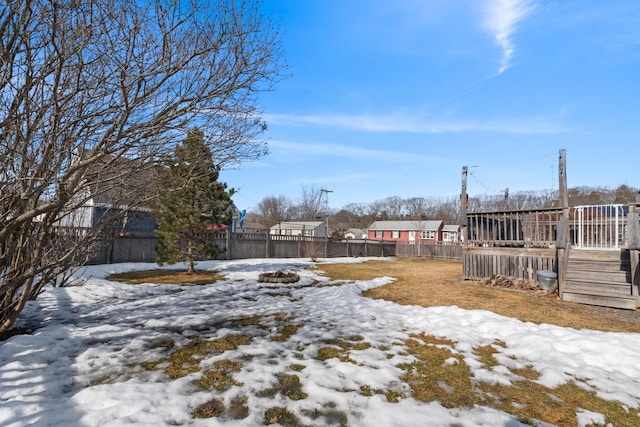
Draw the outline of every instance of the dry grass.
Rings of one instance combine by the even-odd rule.
[[[563,302],[542,292],[529,292],[509,290],[484,286],[477,281],[462,281],[462,267],[460,262],[406,258],[396,260],[372,261],[356,264],[324,264],[319,267],[333,280],[368,280],[378,277],[389,276],[397,279],[394,283],[367,291],[364,296],[376,299],[383,299],[406,305],[435,306],[457,306],[464,309],[482,309],[529,322],[539,323],[549,323],[570,328],[622,332],[640,332],[640,316],[637,311],[613,309]]]
[[[516,416],[522,423],[529,423],[533,420],[539,420],[559,426],[577,426],[576,412],[581,408],[604,414],[607,425],[624,426],[636,426],[638,418],[638,410],[626,408],[621,402],[602,400],[584,383],[579,384],[577,380],[563,384],[554,389],[547,388],[535,381],[540,375],[531,366],[521,369],[508,368],[514,376],[510,384],[492,383],[477,381],[464,359],[456,350],[456,342],[438,338],[421,333],[406,341],[409,353],[416,357],[414,362],[398,366],[406,372],[402,378],[410,387],[414,398],[424,402],[438,401],[446,408],[472,407],[476,405],[489,406]],[[499,365],[494,355],[506,347],[504,343],[497,341],[490,345],[475,348],[474,352],[479,358],[484,369],[490,370]]]
[[[117,281],[129,284],[138,284],[147,283],[166,284],[189,285],[200,285],[209,284],[225,278],[214,271],[196,271],[190,274],[183,270],[149,270],[147,271],[136,271],[123,273],[113,274],[107,277],[107,280]]]

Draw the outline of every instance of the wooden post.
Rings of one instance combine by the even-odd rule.
[[[461,216],[461,222],[463,241],[463,243],[466,247],[468,238],[467,219],[467,203],[468,199],[467,190],[467,183],[468,167],[463,165],[462,170],[462,179],[460,200]]]
[[[559,181],[559,199],[560,206],[563,210],[563,215],[568,217],[569,211],[569,203],[567,183],[566,166],[566,150],[562,148],[559,152],[559,163],[558,167]]]
[[[570,248],[568,244],[569,240],[569,229],[570,217],[566,167],[566,150],[562,148],[559,152],[558,168],[559,190],[559,204],[562,209],[562,215],[559,221],[558,228],[558,233],[556,245],[557,250],[556,253],[557,272],[558,296],[562,299],[564,289],[566,285],[566,274],[568,263],[569,252]]]
[[[630,212],[627,217],[628,225],[628,246],[630,254],[631,273],[632,293],[636,301],[636,309],[640,304],[640,297],[639,293],[640,283],[640,215],[636,212]]]
[[[558,296],[562,299],[564,289],[566,285],[566,274],[568,262],[569,248],[568,242],[569,222],[569,218],[564,216],[560,218],[557,231],[556,247],[557,251],[557,276]]]
[[[265,244],[265,258],[270,258],[270,233],[268,232],[266,233]]]
[[[231,254],[231,231],[227,229],[226,232],[226,256],[227,261],[232,259]]]

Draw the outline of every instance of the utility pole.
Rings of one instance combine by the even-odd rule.
[[[461,222],[463,241],[466,246],[468,238],[467,227],[467,203],[468,199],[467,190],[467,185],[468,167],[463,165],[462,170],[462,185],[460,198],[461,218]]]

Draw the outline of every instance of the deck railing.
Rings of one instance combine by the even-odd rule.
[[[556,243],[559,222],[563,212],[559,207],[549,209],[468,213],[468,246],[493,247],[550,247]],[[579,206],[569,208],[568,229],[571,247],[578,249],[623,249],[628,247],[628,212],[637,212],[638,204],[623,205],[618,203],[609,205]]]
[[[580,206],[573,207],[571,216],[573,228],[571,227],[572,244],[574,248],[585,249],[620,249],[626,246],[626,232],[627,214],[629,210],[627,206],[620,204],[614,204],[610,205]]]
[[[480,212],[467,214],[469,232],[467,246],[502,247],[548,247],[556,241],[558,224],[562,214],[562,208],[550,208],[548,209],[512,211]]]

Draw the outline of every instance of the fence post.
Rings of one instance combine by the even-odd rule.
[[[631,273],[632,293],[636,300],[636,309],[640,303],[639,289],[640,285],[640,218],[638,213],[634,212],[630,212],[627,217],[628,225],[628,246],[630,254]]]
[[[268,232],[266,233],[265,244],[265,258],[270,258],[270,233]]]
[[[225,230],[226,234],[225,238],[226,250],[227,255],[226,259],[229,260],[233,259],[232,258],[231,249],[231,243],[230,245],[231,237],[231,233],[229,229]]]
[[[562,300],[563,293],[566,283],[566,273],[568,262],[569,249],[568,246],[569,218],[563,215],[559,220],[557,232],[556,250],[557,256],[558,294]]]

